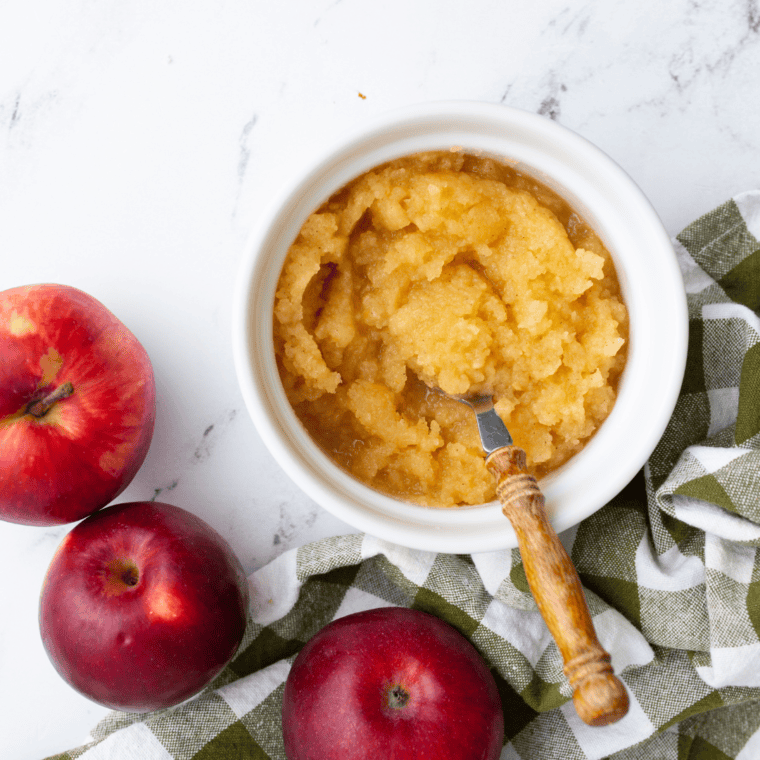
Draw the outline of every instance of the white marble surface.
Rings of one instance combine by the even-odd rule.
[[[387,0],[189,1],[42,0],[0,4],[0,289],[42,281],[72,284],[99,298],[134,331],[153,359],[158,385],[158,424],[148,460],[120,501],[160,498],[196,512],[229,539],[249,572],[286,550],[317,538],[352,530],[302,495],[267,454],[244,408],[232,366],[230,341],[231,295],[241,251],[261,203],[324,142],[341,130],[390,108],[425,100],[463,98],[506,104],[547,115],[596,143],[628,171],[651,200],[671,234],[735,193],[760,185],[760,5],[757,0],[613,0],[521,2],[514,0]],[[68,527],[47,529],[0,523],[0,758],[29,760],[78,745],[105,710],[74,693],[56,675],[42,650],[37,627],[37,597],[47,564]]]

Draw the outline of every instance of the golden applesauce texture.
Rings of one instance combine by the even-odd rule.
[[[418,154],[380,166],[347,185],[307,219],[287,256],[276,291],[274,337],[280,375],[289,400],[311,437],[342,467],[373,489],[430,507],[481,504],[495,499],[494,479],[487,469],[472,409],[431,389],[437,387],[449,394],[492,392],[496,409],[518,445],[526,451],[529,469],[539,478],[564,463],[584,446],[614,406],[617,381],[625,363],[628,319],[610,254],[597,236],[560,197],[534,180],[495,160],[454,150]]]

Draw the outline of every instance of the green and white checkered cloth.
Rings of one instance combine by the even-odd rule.
[[[91,743],[57,758],[171,760],[223,758],[284,759],[280,711],[283,688],[293,658],[306,641],[332,619],[367,608],[398,605],[429,611],[452,624],[472,641],[492,668],[503,702],[507,735],[502,760],[574,759],[749,760],[760,757],[760,337],[760,190],[736,197],[692,224],[675,241],[688,295],[690,322],[688,368],[676,410],[661,442],[642,473],[612,502],[562,536],[582,579],[599,637],[630,692],[631,708],[624,720],[604,728],[588,728],[574,713],[560,655],[534,605],[516,549],[468,556],[414,552],[361,534],[323,540],[286,553],[251,576],[251,620],[238,656],[207,691],[175,709],[149,714],[112,713],[93,730]]]

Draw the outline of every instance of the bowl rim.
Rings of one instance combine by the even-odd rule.
[[[451,553],[472,553],[516,547],[516,537],[497,502],[469,507],[433,508],[400,502],[364,486],[334,464],[308,436],[286,399],[276,368],[272,336],[275,284],[287,250],[306,217],[335,191],[367,170],[400,156],[445,146],[496,155],[556,189],[602,237],[613,257],[631,321],[629,353],[612,412],[580,453],[541,481],[552,523],[558,533],[572,527],[602,507],[631,481],[650,456],[665,430],[676,403],[686,364],[688,317],[685,290],[672,243],[653,207],[632,179],[603,151],[576,133],[547,118],[508,106],[472,101],[431,101],[389,111],[353,128],[317,154],[283,184],[254,224],[242,255],[234,291],[232,337],[235,370],[243,398],[258,433],[275,460],[308,496],[351,527],[408,548]],[[652,380],[652,366],[659,367],[659,379]],[[270,348],[252,351],[267,342]]]

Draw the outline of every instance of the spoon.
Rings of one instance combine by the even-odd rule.
[[[535,478],[527,472],[525,451],[514,445],[512,437],[494,408],[491,395],[450,396],[468,405],[474,410],[483,447],[487,455],[486,465],[497,480],[497,494],[504,514],[509,519],[516,534],[527,580],[540,612],[563,657],[565,673],[573,690],[573,701],[579,717],[590,726],[602,726],[616,722],[628,712],[629,700],[625,687],[614,674],[610,662],[610,656],[599,643],[576,569],[553,528],[546,513],[543,495]]]

